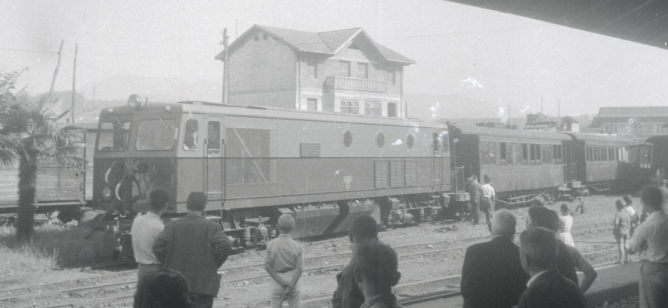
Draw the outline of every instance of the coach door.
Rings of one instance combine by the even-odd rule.
[[[217,201],[222,201],[224,197],[223,194],[223,181],[222,177],[223,163],[223,148],[221,133],[222,121],[222,117],[207,117],[206,122],[206,135],[207,137],[205,143],[205,166],[204,170],[206,182],[204,186],[210,205],[221,204]]]

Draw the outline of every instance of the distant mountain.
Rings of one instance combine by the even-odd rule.
[[[478,119],[500,119],[507,116],[507,106],[503,106],[492,103],[482,101],[455,94],[443,95],[417,94],[404,94],[404,100],[408,106],[408,116],[424,119],[424,120],[473,118]],[[518,109],[510,108],[511,117],[516,117],[525,116]]]
[[[216,102],[221,100],[222,92],[222,81],[217,83],[212,81],[198,81],[193,83],[189,83],[181,79],[175,78],[161,78],[132,75],[117,75],[110,78],[82,86],[81,90],[88,99],[97,101],[102,100],[125,100],[130,94],[138,94],[154,102],[175,102],[185,100],[190,100],[211,101]]]

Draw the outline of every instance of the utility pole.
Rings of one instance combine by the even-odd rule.
[[[224,46],[224,60],[223,85],[222,104],[228,104],[228,90],[229,82],[228,80],[229,74],[228,41],[229,36],[227,34],[227,29],[225,28],[223,32],[223,39],[220,43]]]
[[[72,89],[72,93],[71,112],[70,110],[71,118],[71,123],[75,123],[76,120],[75,115],[75,105],[76,85],[76,66],[77,62],[78,44],[75,44],[75,52],[74,59],[73,76]]]
[[[57,65],[54,72],[50,89],[49,95],[49,99],[51,99],[55,84],[56,79],[58,74],[59,69],[61,60],[62,50],[64,43],[64,38],[61,42],[58,54],[58,58]]]

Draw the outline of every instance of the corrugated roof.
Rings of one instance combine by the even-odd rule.
[[[626,118],[633,117],[654,117],[664,115],[668,117],[668,106],[642,106],[638,107],[600,107],[597,117],[622,117]]]
[[[559,132],[551,132],[527,130],[492,128],[468,125],[453,125],[458,128],[459,128],[462,134],[486,136],[507,137],[518,137],[535,139],[554,140],[573,140],[569,135]]]
[[[361,33],[376,47],[377,51],[386,61],[407,64],[414,64],[414,61],[388,48],[378,44],[370,37],[366,34],[362,28],[353,28],[340,30],[320,32],[313,32],[281,28],[265,26],[256,24],[244,33],[227,47],[231,53],[237,48],[256,31],[263,31],[269,34],[275,39],[280,41],[300,52],[318,53],[329,55],[334,55],[342,46]],[[220,60],[224,60],[224,50],[214,58]]]

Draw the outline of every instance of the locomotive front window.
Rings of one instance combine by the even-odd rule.
[[[98,135],[98,151],[122,151],[126,150],[129,139],[130,131],[130,122],[125,120],[120,120],[116,118],[108,122],[101,122],[100,129]]]
[[[166,119],[161,118],[153,120],[144,120],[140,121],[137,129],[136,148],[139,151],[159,151],[172,150],[175,138],[175,121],[172,119]]]

